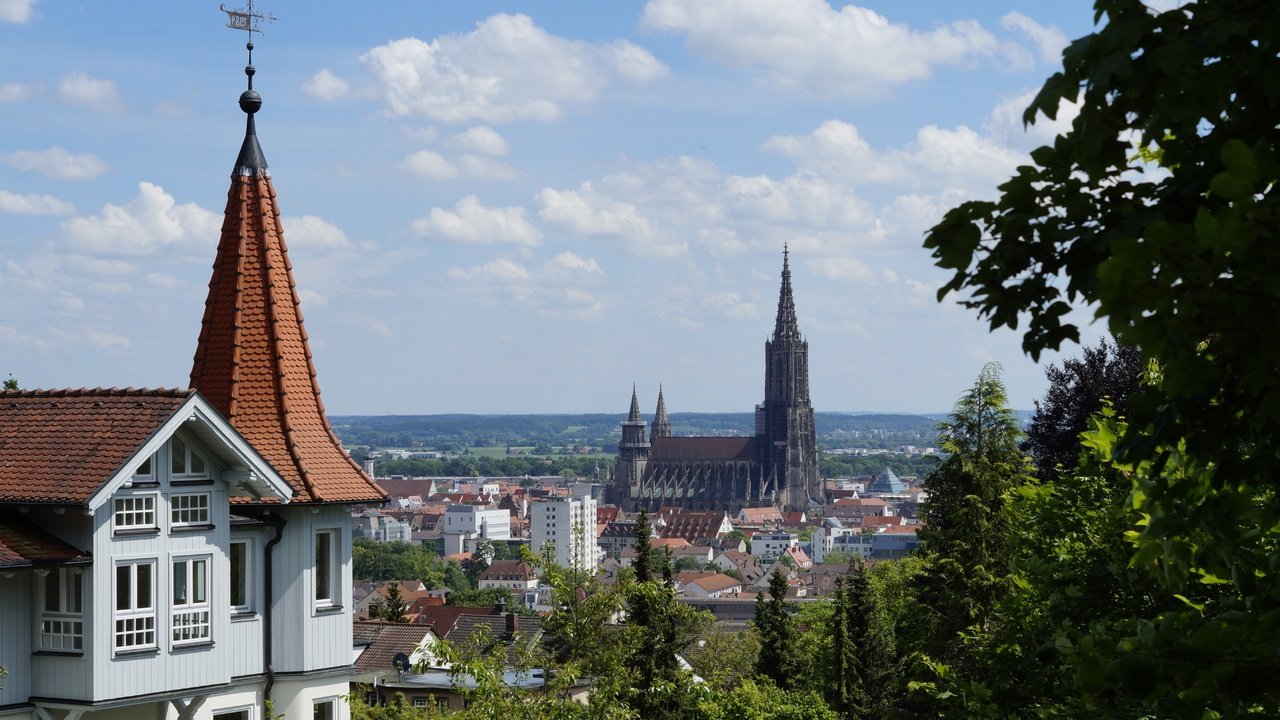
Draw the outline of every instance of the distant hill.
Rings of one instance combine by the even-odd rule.
[[[447,414],[443,415],[333,416],[329,419],[345,446],[446,448],[450,447],[552,445],[577,444],[611,449],[616,446],[624,414],[490,415]],[[817,412],[817,432],[823,444],[834,446],[892,447],[904,444],[926,445],[935,435],[938,418],[920,415],[887,413],[867,414]],[[750,435],[754,433],[754,415],[750,413],[674,413],[670,417],[675,435]]]

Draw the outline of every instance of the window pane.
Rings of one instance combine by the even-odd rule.
[[[116,568],[117,572],[116,585],[116,610],[127,610],[132,608],[130,597],[130,579],[131,577],[130,566],[126,565],[121,565]]]
[[[187,565],[185,561],[178,561],[173,563],[173,600],[174,604],[187,604],[188,600]]]
[[[146,609],[152,607],[151,593],[152,583],[152,566],[149,564],[140,564],[136,566],[137,574],[137,591],[136,593],[138,609]]]
[[[192,564],[192,578],[193,602],[198,603],[204,603],[206,600],[206,560],[195,560]]]
[[[83,573],[79,570],[70,570],[71,582],[71,596],[69,606],[70,611],[76,613],[82,613]]]
[[[205,474],[205,465],[203,459],[193,452],[190,455],[191,464],[190,471],[193,474]]]
[[[179,438],[173,438],[171,445],[171,469],[174,474],[184,474],[186,470],[186,446]]]
[[[44,590],[45,594],[44,605],[44,610],[48,612],[57,612],[61,610],[60,601],[61,585],[59,581],[61,571],[57,569],[49,570],[48,574],[44,580]]]
[[[330,532],[319,532],[316,536],[316,552],[315,569],[316,575],[315,596],[317,600],[332,600],[330,572],[331,538]]]
[[[137,475],[146,476],[150,476],[152,473],[152,462],[151,458],[147,458],[139,467],[136,473]]]
[[[230,547],[230,584],[231,606],[247,606],[246,567],[246,556],[247,544],[242,542],[233,542]]]

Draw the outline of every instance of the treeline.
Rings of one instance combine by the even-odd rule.
[[[376,458],[374,462],[375,473],[380,476],[400,475],[423,477],[514,477],[560,475],[567,471],[578,477],[594,477],[598,467],[601,477],[611,471],[615,459],[608,457],[556,456],[546,458],[534,456],[517,455],[502,457],[464,455],[438,459],[411,458],[399,459]]]
[[[878,476],[887,467],[900,477],[909,476],[923,478],[939,465],[942,459],[939,455],[919,455],[891,454],[868,456],[832,455],[823,453],[820,460],[820,471],[823,478]]]

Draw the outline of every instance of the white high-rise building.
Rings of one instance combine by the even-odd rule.
[[[470,505],[453,505],[446,510],[444,528],[445,554],[450,555],[474,550],[476,540],[481,539],[500,541],[510,540],[510,512],[504,509]]]
[[[596,525],[596,502],[590,495],[542,500],[531,504],[529,512],[530,524],[531,550],[536,554],[541,553],[544,545],[551,543],[554,548],[554,558],[557,564],[594,574],[597,568]]]

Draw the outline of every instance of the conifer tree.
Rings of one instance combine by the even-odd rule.
[[[770,679],[781,689],[791,689],[795,673],[794,639],[795,635],[785,601],[787,588],[787,576],[776,567],[769,580],[769,600],[765,600],[763,594],[757,596],[755,617],[754,622],[761,640],[761,647],[757,662],[757,674]]]

